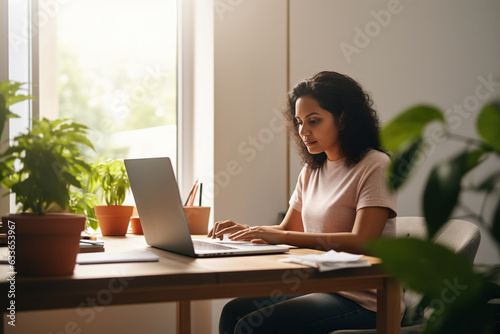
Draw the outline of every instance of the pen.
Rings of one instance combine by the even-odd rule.
[[[184,204],[186,206],[187,206],[190,200],[194,190],[198,181],[197,179],[196,181],[191,189],[191,190]]]
[[[199,187],[198,182],[199,181],[196,181],[195,188],[193,194],[192,194],[189,202],[189,206],[193,206],[197,191]]]
[[[202,193],[203,183],[200,183],[199,188],[199,206],[203,205],[202,204]]]

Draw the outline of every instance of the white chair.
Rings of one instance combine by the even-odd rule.
[[[456,253],[462,255],[472,262],[473,262],[480,243],[480,233],[479,229],[475,224],[462,220],[452,219],[447,222],[435,235],[432,240],[436,243],[447,247]],[[400,238],[404,237],[419,238],[425,238],[427,235],[427,229],[425,221],[423,217],[397,217],[396,222],[396,236]],[[418,324],[411,324],[410,319],[405,315],[402,322],[401,334],[415,334],[420,333],[422,329],[422,325]],[[420,295],[413,293],[409,291],[405,291],[406,314],[417,306],[421,299]],[[366,330],[339,330],[328,333],[330,334],[376,334],[376,329],[370,329]]]

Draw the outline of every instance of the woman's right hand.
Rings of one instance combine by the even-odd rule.
[[[218,238],[222,240],[224,235],[227,234],[231,234],[242,230],[249,229],[249,225],[240,224],[230,220],[226,220],[224,221],[219,221],[215,223],[213,228],[208,233],[207,237],[215,239]]]

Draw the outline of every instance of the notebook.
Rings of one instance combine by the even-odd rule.
[[[125,164],[131,187],[147,244],[153,247],[193,257],[207,257],[278,253],[283,253],[289,250],[287,246],[244,243],[219,242],[213,239],[198,240],[191,237],[188,223],[177,185],[170,158],[166,157],[158,158],[125,159]]]

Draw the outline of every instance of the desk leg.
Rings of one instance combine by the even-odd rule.
[[[377,333],[390,334],[399,334],[401,330],[400,307],[400,283],[394,278],[387,278],[385,280],[383,289],[378,290],[377,307]]]
[[[190,327],[191,323],[190,318],[190,301],[181,301],[177,302],[177,324],[176,333],[179,334],[190,334]]]

